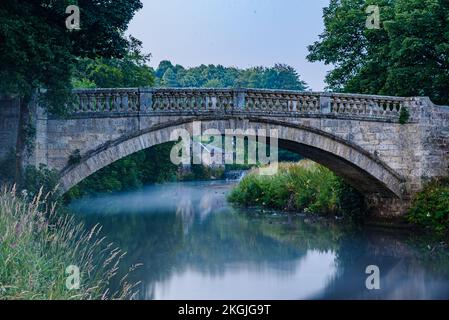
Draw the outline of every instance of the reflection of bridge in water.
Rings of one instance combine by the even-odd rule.
[[[202,221],[207,218],[210,214],[214,212],[216,213],[226,207],[226,203],[224,195],[225,191],[229,189],[221,185],[215,185],[211,184],[208,188],[195,188],[188,184],[186,185],[180,184],[175,186],[177,194],[179,195],[176,200],[177,207],[176,208],[176,215],[180,217],[182,221],[183,231],[186,236],[194,222],[195,218],[199,219]]]
[[[192,133],[192,121],[201,121],[203,131],[214,127],[222,132],[226,129],[277,129],[280,147],[296,152],[328,167],[366,195],[376,204],[377,214],[402,214],[412,194],[422,188],[423,182],[430,178],[446,175],[449,165],[449,108],[436,106],[427,98],[408,98],[360,95],[241,89],[132,89],[103,89],[75,91],[76,100],[73,112],[66,120],[45,115],[37,109],[35,149],[28,162],[34,165],[44,164],[60,172],[62,189],[66,191],[93,173],[115,161],[143,149],[170,141],[170,133],[175,129],[185,129]],[[81,158],[79,162],[69,164],[69,157],[79,151]],[[406,125],[399,124],[400,114],[406,114],[405,109],[410,115]]]

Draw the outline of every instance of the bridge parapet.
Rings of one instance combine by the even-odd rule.
[[[402,109],[406,108],[412,121],[419,120],[420,98],[411,98],[365,95],[307,92],[279,90],[244,89],[198,89],[194,88],[182,89],[169,88],[149,89],[130,88],[126,89],[96,89],[74,90],[73,115],[81,115],[87,113],[197,113],[263,114],[273,116],[279,115],[321,117],[346,117],[370,120],[391,121],[395,122],[399,120]]]

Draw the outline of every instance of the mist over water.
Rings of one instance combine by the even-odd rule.
[[[232,181],[224,183],[220,181],[215,183],[209,183],[205,189],[204,185],[193,182],[171,183],[160,185],[154,185],[145,187],[139,191],[100,195],[94,198],[87,198],[75,201],[69,206],[72,210],[86,214],[122,214],[126,212],[133,213],[149,214],[157,212],[188,211],[195,211],[194,209],[202,209],[202,214],[220,208],[224,209],[226,205],[226,201],[225,194],[231,185],[236,183]]]
[[[113,194],[81,199],[72,203],[70,207],[78,217],[90,226],[100,223],[107,238],[128,253],[123,262],[124,267],[140,263],[144,265],[131,274],[131,280],[141,283],[139,299],[406,299],[449,299],[449,252],[442,250],[429,250],[427,246],[431,243],[423,237],[393,230],[370,229],[351,226],[329,219],[319,219],[298,215],[289,215],[252,208],[234,208],[227,203],[226,195],[235,182],[220,182],[178,183],[147,187],[139,191]],[[366,290],[365,281],[368,276],[365,271],[368,265],[377,265],[381,273],[381,290]]]

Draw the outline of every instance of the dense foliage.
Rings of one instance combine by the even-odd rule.
[[[306,90],[307,86],[305,82],[301,80],[297,72],[293,67],[283,64],[277,64],[272,68],[257,67],[246,69],[240,69],[232,67],[226,67],[219,65],[202,65],[198,67],[188,68],[178,65],[174,65],[169,61],[161,61],[155,72],[157,80],[157,85],[163,87],[195,87],[234,88],[238,87],[247,88],[275,89],[296,90]]]
[[[128,40],[124,37],[124,33],[135,12],[143,6],[140,0],[118,0],[114,1],[104,0],[93,1],[87,0],[63,0],[59,1],[49,0],[3,0],[0,7],[0,95],[20,98],[20,107],[19,128],[16,141],[15,152],[14,180],[18,183],[23,183],[23,163],[26,145],[33,131],[30,122],[29,104],[38,91],[41,104],[54,114],[64,115],[68,112],[67,101],[71,98],[72,76],[79,59],[105,57],[123,57],[129,44]],[[81,30],[67,30],[66,19],[70,16],[66,12],[67,5],[76,4],[80,7],[80,18]]]
[[[440,233],[445,233],[449,232],[449,179],[444,179],[431,182],[425,186],[424,190],[416,195],[409,213],[409,220],[413,222],[429,228]]]
[[[401,96],[430,96],[435,103],[449,104],[449,2],[445,0],[331,0],[329,6],[324,9],[324,18],[325,30],[318,41],[309,47],[310,53],[308,57],[310,61],[323,61],[336,67],[327,75],[326,80],[331,90],[359,93],[396,95]],[[381,29],[366,28],[367,15],[365,11],[368,5],[378,5],[380,9]]]
[[[137,87],[152,87],[155,83],[155,79],[153,69],[148,65],[151,55],[142,52],[142,42],[130,36],[126,54],[121,58],[106,58],[102,57],[94,59],[87,58],[81,59],[77,63],[75,72],[72,80],[74,88],[114,88]]]
[[[118,0],[112,1],[104,0],[94,1],[86,0],[70,1],[34,0],[3,0],[0,10],[0,94],[16,95],[27,100],[33,95],[36,89],[46,89],[46,96],[51,111],[58,113],[64,113],[64,102],[67,98],[71,88],[71,77],[78,58],[115,57],[123,57],[129,43],[123,34],[136,11],[142,7],[140,0]],[[80,7],[81,15],[81,31],[69,31],[64,24],[67,17],[66,8],[69,4],[76,4]]]
[[[273,176],[267,176],[259,175],[257,171],[254,171],[245,177],[229,196],[230,201],[238,204],[250,206],[259,206],[283,210],[303,211],[312,213],[327,214],[336,214],[340,213],[352,217],[361,217],[365,212],[363,196],[345,183],[329,170],[317,164],[307,160],[303,160],[296,164],[281,164],[277,173]]]
[[[170,161],[170,153],[173,143],[167,143],[143,150],[120,160],[100,170],[89,177],[70,190],[65,196],[69,199],[78,198],[82,196],[98,193],[105,193],[117,191],[124,191],[138,188],[148,184],[175,181],[178,169],[179,168]]]

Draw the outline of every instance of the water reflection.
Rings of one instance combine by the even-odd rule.
[[[413,298],[418,299],[449,298],[448,252],[444,252],[438,256],[429,256],[424,239],[385,231],[360,229],[346,226],[326,220],[316,221],[298,216],[287,216],[263,213],[257,210],[239,210],[231,208],[226,202],[225,195],[231,185],[223,182],[174,184],[150,187],[140,191],[80,200],[72,204],[72,209],[90,225],[101,223],[107,236],[128,253],[124,264],[129,265],[140,263],[145,264],[133,274],[134,281],[142,281],[141,299],[394,299]],[[381,272],[381,291],[368,291],[365,286],[365,267],[372,264],[379,265]]]

